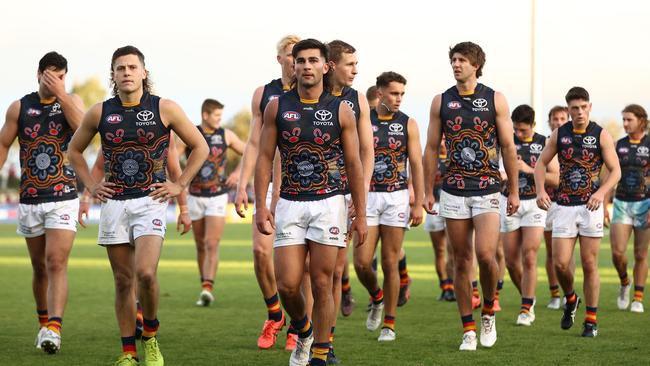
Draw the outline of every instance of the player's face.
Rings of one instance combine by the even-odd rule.
[[[557,112],[552,115],[550,120],[549,121],[549,125],[552,131],[564,125],[567,121],[568,123],[569,114],[563,111],[559,111],[561,112]]]
[[[210,113],[202,113],[202,117],[205,124],[209,127],[213,129],[219,128],[222,117],[223,109],[215,109]]]
[[[384,87],[378,88],[378,95],[380,103],[384,107],[388,106],[390,108],[389,112],[395,113],[399,110],[403,97],[405,93],[405,85],[394,81],[391,81],[388,86]]]
[[[477,66],[473,66],[468,58],[460,53],[454,53],[450,61],[455,80],[462,82],[466,81],[475,75],[478,68]]]
[[[357,66],[358,62],[357,57],[355,53],[342,53],[341,58],[338,63],[333,63],[332,69],[333,77],[338,85],[348,86],[348,87],[352,86],[356,75],[357,75]]]
[[[525,122],[513,122],[513,124],[514,132],[518,139],[524,141],[528,140],[533,136],[534,132],[534,126]]]
[[[643,127],[639,119],[633,113],[629,112],[625,112],[623,115],[623,126],[627,134],[639,133],[643,133]]]
[[[56,78],[61,79],[65,84],[65,78],[67,74],[65,69],[58,70],[53,66],[48,66],[45,70],[50,73]],[[44,72],[38,72],[37,73],[37,78],[39,85],[39,89],[44,97],[49,97],[54,96],[52,92],[46,87],[42,83],[42,77]]]
[[[147,72],[137,55],[130,54],[119,57],[116,59],[113,65],[112,78],[117,86],[119,91],[128,94],[136,91],[142,88],[143,81],[147,76]]]
[[[290,44],[285,47],[284,51],[277,55],[277,59],[281,66],[283,73],[288,76],[293,76],[294,71],[293,66],[294,60],[292,55],[292,51],[294,44]]]
[[[321,54],[320,49],[305,49],[298,53],[294,61],[294,67],[297,80],[303,87],[309,88],[317,85],[322,82],[323,75],[326,74],[329,68]]]
[[[591,109],[591,103],[587,101],[580,99],[576,99],[571,101],[570,101],[568,106],[570,115],[572,120],[576,123],[585,124],[589,122],[589,117]]]

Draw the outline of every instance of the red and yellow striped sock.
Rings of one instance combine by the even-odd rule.
[[[462,316],[461,319],[463,326],[464,333],[466,333],[470,331],[472,331],[476,332],[476,324],[471,313],[468,315]]]
[[[205,279],[202,282],[202,289],[211,292],[213,291],[214,282],[213,280]]]
[[[43,310],[38,310],[37,308],[38,319],[40,327],[47,327],[48,325],[48,313],[47,309]]]
[[[310,361],[309,365],[314,366],[325,366],[327,363],[327,355],[329,351],[330,347],[330,343],[314,343],[312,346],[312,357]]]
[[[52,331],[60,335],[61,333],[62,322],[62,318],[58,317],[50,317],[48,321],[47,328]]]
[[[383,292],[381,288],[380,288],[373,293],[370,293],[371,298],[373,303],[376,305],[382,303],[384,297]]]
[[[385,315],[384,319],[383,328],[387,328],[393,330],[394,332],[395,324],[395,316]]]
[[[630,280],[626,271],[623,275],[624,276],[620,276],[620,282],[621,286],[626,286],[630,285]]]
[[[404,255],[404,256],[398,263],[398,269],[400,277],[400,286],[403,287],[408,285],[409,278],[407,266],[407,262],[406,255]]]
[[[136,326],[139,325],[142,327],[143,325],[143,311],[141,306],[139,302],[137,302],[136,305],[136,310],[137,308],[136,315]]]
[[[643,300],[643,296],[644,286],[635,286],[634,297],[633,301],[642,302]]]
[[[478,297],[480,296],[478,288],[478,281],[474,280],[476,281],[472,281],[472,296],[474,297]]]
[[[559,285],[553,285],[549,287],[551,295],[551,297],[556,298],[561,296],[560,289],[559,290]]]
[[[303,338],[308,338],[312,333],[313,332],[312,327],[312,325],[307,316],[307,315],[302,319],[297,321],[291,320],[291,324],[293,327],[297,332],[299,337],[305,339]]]
[[[566,300],[567,304],[574,304],[577,300],[577,296],[575,293],[575,291],[573,291],[573,292],[567,295],[565,295]]]
[[[282,320],[282,312],[278,294],[276,292],[273,296],[267,299],[264,299],[267,309],[268,315],[268,319],[273,321],[278,322]]]
[[[520,313],[529,313],[531,308],[533,305],[534,299],[530,298],[522,298],[521,308],[520,309]]]
[[[329,339],[330,344],[333,344],[334,339],[335,327],[336,326],[332,326],[330,330]]]
[[[348,277],[342,277],[342,292],[344,293],[348,293],[350,290],[351,292],[350,278]]]
[[[492,316],[496,313],[495,312],[493,308],[494,304],[494,299],[489,300],[485,298],[483,300],[483,307],[481,313],[483,315],[488,315]]]
[[[587,306],[586,309],[585,322],[588,323],[597,324],[597,307],[591,307]]]
[[[123,354],[130,354],[133,358],[137,358],[136,344],[136,340],[135,336],[130,336],[128,337],[121,337],[122,346],[122,350]]]
[[[143,328],[142,339],[146,341],[147,340],[156,336],[157,332],[159,328],[159,322],[157,318],[152,320],[146,319],[147,318],[143,319],[143,323],[144,327]]]

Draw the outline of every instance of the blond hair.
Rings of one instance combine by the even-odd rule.
[[[277,54],[279,55],[284,52],[287,46],[292,45],[297,43],[302,39],[296,35],[288,35],[284,37],[277,43],[276,49],[277,47]]]

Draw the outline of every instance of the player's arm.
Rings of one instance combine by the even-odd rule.
[[[414,195],[414,201],[411,207],[411,225],[418,226],[422,221],[423,216],[422,211],[422,206],[424,194],[424,187],[422,161],[422,151],[420,142],[419,131],[417,123],[413,118],[410,118],[408,122],[408,140],[407,144],[408,148],[408,155],[410,170],[411,183],[413,187]]]
[[[227,146],[239,155],[241,156],[243,154],[246,144],[232,131],[228,129],[225,129],[225,138]],[[226,180],[225,185],[232,188],[237,186],[239,177],[241,173],[242,160],[240,159],[235,169],[231,173]]]
[[[266,204],[266,197],[268,190],[269,183],[271,178],[269,173],[272,169],[277,144],[278,134],[276,122],[275,120],[278,112],[278,100],[276,99],[268,103],[264,113],[264,122],[261,130],[259,142],[259,149],[256,149],[257,159],[255,166],[255,177],[254,182],[256,211],[255,220],[256,225],[259,231],[266,235],[272,235],[272,230],[268,228],[267,221],[274,230],[275,228],[274,218]]]
[[[176,139],[173,133],[171,133],[168,154],[167,169],[169,176],[172,181],[177,181],[180,177],[182,173],[177,145]],[[187,233],[191,228],[191,220],[189,216],[189,212],[187,198],[187,194],[186,190],[182,190],[182,192],[175,198],[180,210],[177,220],[177,231],[181,231],[181,235]],[[183,230],[179,230],[182,224]]]
[[[349,229],[348,236],[351,236],[353,232],[357,231],[358,239],[357,246],[362,245],[365,241],[367,234],[366,209],[366,191],[364,185],[363,167],[360,159],[359,146],[359,138],[356,126],[356,121],[353,113],[349,106],[344,103],[340,103],[339,110],[339,121],[341,129],[341,139],[343,147],[344,161],[350,190],[356,213],[356,215]]]
[[[255,169],[263,120],[262,111],[260,111],[261,98],[262,98],[264,87],[260,86],[255,91],[252,98],[251,105],[252,117],[250,125],[248,141],[245,146],[240,163],[241,167],[235,199],[235,209],[240,217],[245,217],[244,212],[241,209],[242,204],[246,210],[248,207],[248,197],[246,189],[251,176]]]
[[[557,156],[552,159],[547,166],[545,177],[545,185],[555,188],[559,186],[559,164]]]
[[[92,195],[89,189],[85,187],[82,194],[80,198],[78,214],[78,221],[81,226],[85,228],[85,218],[88,218],[90,206]],[[90,171],[90,173],[95,182],[99,182],[103,180],[104,174],[103,164],[104,164],[103,152],[101,148],[98,151],[96,159],[94,164]]]
[[[103,182],[95,179],[91,174],[82,152],[86,149],[97,132],[102,112],[102,104],[98,103],[93,106],[84,116],[81,126],[76,130],[68,147],[68,157],[77,175],[81,181],[94,197],[104,202],[115,193],[111,187],[115,184],[108,182]]]
[[[548,210],[552,202],[545,189],[544,184],[546,179],[546,175],[552,161],[557,162],[556,156],[557,152],[557,129],[552,132],[552,133],[545,146],[536,164],[534,174],[534,178],[537,196],[536,201],[538,207],[544,210]]]
[[[509,192],[506,211],[508,215],[514,214],[517,210],[519,206],[518,181],[518,167],[516,153],[516,149],[513,137],[514,136],[513,125],[510,116],[508,104],[503,94],[496,92],[494,96],[496,113],[496,124],[498,139],[502,154],[504,166],[506,173],[509,178],[507,183]]]
[[[364,189],[368,191],[374,168],[374,147],[372,126],[370,118],[370,109],[367,99],[364,94],[358,92],[359,106],[360,112],[359,121],[357,126],[358,130],[358,136],[360,148],[360,159],[363,167],[364,185]]]
[[[0,132],[0,168],[3,167],[8,155],[8,152],[13,142],[16,138],[18,134],[18,122],[20,111],[21,103],[18,99],[10,105],[6,113],[5,122]]]
[[[207,157],[209,152],[208,146],[199,130],[192,123],[178,104],[168,99],[161,99],[160,104],[161,115],[163,122],[167,124],[191,150],[186,166],[179,177],[175,182],[156,183],[151,186],[157,189],[149,195],[153,198],[164,200],[169,198],[178,196],[189,184],[200,168]]]
[[[43,84],[56,98],[59,103],[68,123],[73,130],[76,130],[80,126],[84,116],[84,107],[83,102],[79,96],[75,94],[68,94],[65,89],[65,74],[60,77],[54,76],[56,75],[49,70],[44,70],[41,79]]]
[[[435,199],[433,194],[436,175],[437,175],[439,154],[439,148],[442,136],[442,126],[440,117],[441,101],[441,95],[437,95],[433,98],[430,109],[429,122],[427,133],[427,138],[423,158],[424,203],[423,204],[425,210],[431,214],[437,214],[433,210]]]
[[[587,209],[594,211],[598,209],[604,201],[606,193],[614,188],[614,187],[621,178],[621,171],[613,140],[610,134],[604,129],[602,129],[600,135],[601,151],[605,167],[608,172],[601,185],[597,191],[592,194],[586,205]]]

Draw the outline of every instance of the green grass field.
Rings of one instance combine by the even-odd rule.
[[[428,236],[419,228],[408,232],[406,245],[410,275],[413,279],[411,300],[405,307],[399,308],[396,325],[398,341],[380,345],[376,340],[378,332],[369,333],[365,328],[367,294],[355,277],[351,284],[358,306],[349,318],[339,318],[335,343],[338,357],[347,365],[388,365],[493,364],[519,365],[578,364],[650,364],[650,349],[647,339],[650,322],[647,314],[637,314],[617,310],[615,300],[619,281],[610,261],[609,243],[605,239],[600,251],[601,297],[598,315],[600,336],[592,340],[579,337],[585,307],[580,308],[575,327],[566,332],[559,328],[560,312],[544,308],[549,297],[543,263],[544,251],[540,249],[537,318],[534,326],[527,328],[516,327],[515,322],[519,307],[519,297],[514,287],[507,279],[501,298],[503,310],[497,317],[498,341],[494,348],[461,354],[457,349],[461,336],[461,325],[455,303],[443,303],[436,300],[439,292]],[[161,293],[159,342],[168,365],[287,365],[289,354],[283,351],[284,336],[272,351],[259,351],[255,345],[266,312],[253,272],[249,225],[228,225],[221,246],[221,262],[215,288],[216,303],[205,309],[194,305],[200,289],[191,235],[180,238],[171,227],[164,248],[159,270]],[[31,287],[31,269],[24,240],[16,235],[14,225],[0,225],[0,365],[112,365],[120,352],[120,339],[113,309],[113,282],[105,250],[95,244],[96,227],[80,230],[70,260],[69,276],[70,294],[63,325],[62,351],[53,357],[33,348],[37,325]],[[576,275],[581,282],[581,270]],[[584,293],[579,282],[579,294]]]

